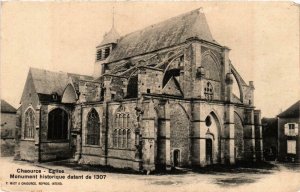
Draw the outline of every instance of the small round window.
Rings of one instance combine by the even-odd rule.
[[[211,118],[212,117],[208,116],[207,117],[205,120],[206,126],[208,127],[212,124],[211,119]]]

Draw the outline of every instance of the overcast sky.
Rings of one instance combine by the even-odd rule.
[[[277,115],[281,109],[285,109],[300,98],[299,85],[300,81],[299,74],[299,7],[291,3],[249,3],[227,2],[223,3],[211,2],[185,2],[170,3],[155,2],[141,3],[134,2],[104,3],[97,2],[57,3],[2,2],[1,19],[1,97],[18,108],[29,67],[34,67],[57,71],[61,71],[92,75],[95,58],[95,48],[101,41],[104,34],[112,27],[112,7],[115,6],[115,26],[121,35],[126,34],[183,13],[202,7],[205,14],[213,36],[221,45],[225,45],[231,48],[230,59],[246,82],[254,80],[255,90],[255,106],[262,111],[263,116],[271,117]]]

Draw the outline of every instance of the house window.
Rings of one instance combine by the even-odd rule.
[[[287,153],[290,154],[296,154],[296,140],[287,140]]]
[[[54,140],[59,139],[67,139],[68,137],[68,114],[63,110],[59,108],[56,108],[49,113],[48,118],[48,139]]]
[[[285,133],[285,135],[290,136],[294,136],[298,135],[298,124],[296,123],[288,123],[284,125]]]
[[[204,89],[204,94],[206,99],[208,100],[212,100],[213,98],[213,88],[211,83],[209,82],[208,81]]]
[[[35,128],[35,116],[34,111],[30,108],[26,111],[25,116],[25,127],[24,138],[27,139],[32,139],[34,138]]]
[[[115,128],[113,132],[112,133],[112,143],[113,147],[118,148],[130,148],[131,146],[131,132],[129,128],[130,126],[130,121],[129,123],[130,117],[129,113],[123,111],[121,112],[117,112],[116,116],[115,117],[114,124]]]
[[[99,116],[96,110],[94,108],[88,113],[87,122],[87,131],[86,140],[86,144],[91,145],[99,145],[100,143],[100,121]]]

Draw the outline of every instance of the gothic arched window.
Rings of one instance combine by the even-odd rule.
[[[32,139],[34,138],[35,128],[35,116],[34,111],[30,108],[26,111],[25,116],[25,123],[24,138],[27,139]]]
[[[121,110],[116,113],[114,121],[114,125],[115,125],[114,129],[112,133],[112,143],[113,147],[123,148],[127,148],[131,146],[130,129],[129,130],[130,124],[130,117],[129,113],[124,111],[125,110]]]
[[[48,139],[67,139],[68,137],[68,116],[67,112],[59,108],[56,108],[49,113],[48,118]]]
[[[204,94],[206,99],[208,100],[212,100],[213,98],[213,88],[211,83],[209,82],[207,82],[206,86],[204,88]]]
[[[86,144],[91,145],[99,145],[100,143],[100,121],[99,116],[96,110],[94,108],[88,113],[87,124],[87,131]]]

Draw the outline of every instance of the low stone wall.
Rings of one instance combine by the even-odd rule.
[[[40,155],[41,161],[47,161],[61,159],[66,159],[71,157],[71,151],[70,147],[69,142],[65,142],[57,143],[59,142],[52,143],[48,142],[50,143],[41,143],[40,146]]]
[[[1,156],[4,157],[8,156],[12,156],[14,155],[15,143],[14,139],[1,139]]]
[[[35,151],[35,141],[33,140],[23,140],[21,141],[20,142],[20,156],[21,160],[23,160],[32,161],[32,162],[36,159],[35,154],[36,156]]]

